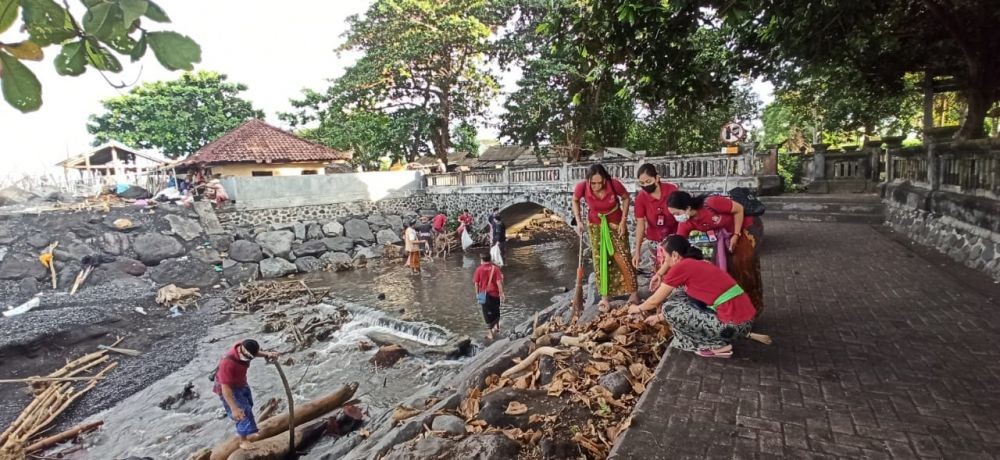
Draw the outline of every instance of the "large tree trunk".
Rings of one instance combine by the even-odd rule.
[[[979,77],[970,77],[969,83],[965,92],[965,96],[967,101],[967,111],[966,116],[959,131],[956,133],[955,137],[961,139],[973,139],[985,137],[985,133],[984,124],[987,112],[992,104],[994,99],[994,84],[987,78],[981,76]]]

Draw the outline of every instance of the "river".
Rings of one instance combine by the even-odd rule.
[[[389,410],[405,398],[419,393],[462,367],[463,360],[428,361],[423,359],[404,359],[390,369],[374,371],[367,363],[375,350],[359,350],[358,343],[372,333],[389,334],[426,344],[440,344],[452,335],[468,335],[481,344],[486,331],[470,279],[483,252],[455,253],[444,259],[424,262],[421,276],[410,275],[400,260],[350,272],[326,273],[308,278],[310,286],[326,285],[332,288],[328,304],[310,308],[344,309],[352,313],[352,318],[326,341],[282,358],[296,361],[285,367],[297,404],[321,396],[348,382],[360,383],[356,396],[371,416]],[[104,428],[90,437],[86,449],[66,457],[76,459],[104,459],[134,456],[162,459],[185,458],[200,447],[210,446],[232,432],[232,422],[226,419],[206,377],[236,337],[256,337],[265,349],[283,349],[288,347],[279,334],[263,334],[257,315],[238,316],[211,328],[189,364],[111,408],[87,419],[105,421]],[[562,240],[510,248],[503,268],[508,299],[502,310],[502,325],[507,329],[531,317],[534,313],[550,305],[552,297],[571,287],[576,274],[577,242]],[[282,386],[271,366],[255,361],[248,375],[258,407],[272,396],[284,401]],[[181,392],[186,385],[191,385],[190,398],[166,405],[166,399]],[[335,440],[327,439],[318,444],[314,453],[320,453]]]

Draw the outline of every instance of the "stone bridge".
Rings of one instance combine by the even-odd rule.
[[[423,175],[423,190],[436,208],[445,208],[450,212],[469,209],[481,224],[493,208],[500,208],[502,219],[510,225],[546,209],[568,222],[572,219],[571,201],[574,186],[585,178],[589,164],[566,164],[549,166],[513,167],[442,174]],[[718,154],[704,154],[649,158],[639,161],[604,163],[613,177],[618,178],[632,194],[636,191],[637,170],[642,163],[648,162],[656,166],[661,177],[678,184],[681,189],[693,192],[709,193],[726,191],[734,187],[747,187],[757,190],[779,188],[773,153],[750,153],[736,155]]]

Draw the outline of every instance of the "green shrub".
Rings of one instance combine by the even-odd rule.
[[[782,180],[784,192],[794,192],[798,190],[802,174],[802,155],[786,152],[778,152],[778,173]]]

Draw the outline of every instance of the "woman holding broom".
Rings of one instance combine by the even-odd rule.
[[[633,301],[637,300],[637,281],[627,237],[627,218],[631,199],[627,191],[621,182],[611,177],[606,168],[600,164],[593,164],[588,170],[585,180],[575,186],[573,200],[573,211],[580,235],[588,234],[592,253],[594,270],[598,280],[602,308],[609,308],[609,297],[630,294]],[[588,212],[587,221],[590,225],[586,227],[581,216],[581,200],[586,200]]]

